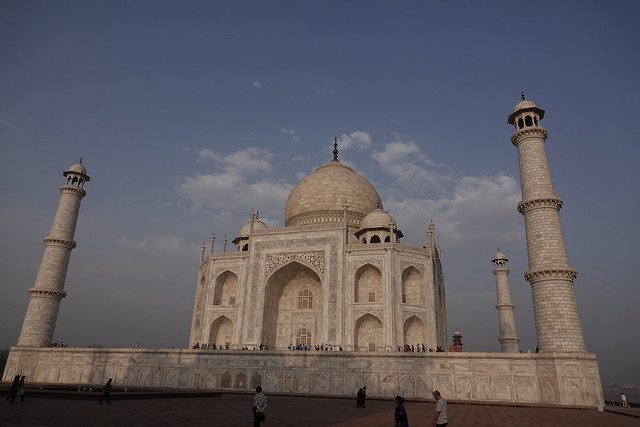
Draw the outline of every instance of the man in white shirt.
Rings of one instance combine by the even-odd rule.
[[[436,405],[435,414],[433,422],[433,425],[437,427],[446,427],[448,423],[447,414],[447,406],[446,402],[442,397],[439,390],[433,391],[433,396],[436,400]]]
[[[253,407],[252,407],[254,419],[254,427],[260,427],[260,423],[265,420],[266,417],[264,412],[267,406],[267,400],[266,396],[262,393],[262,389],[259,385],[256,389],[256,394],[254,398]]]

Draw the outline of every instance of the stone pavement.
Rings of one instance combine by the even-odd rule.
[[[62,399],[27,396],[25,402],[10,402],[0,401],[0,426],[89,426],[160,426],[205,425],[218,427],[252,425],[252,394],[224,394],[218,397],[173,398],[165,399],[131,399],[126,395],[115,393],[111,404],[98,405],[99,392],[93,400]],[[351,427],[390,427],[393,423],[394,402],[388,400],[367,399],[367,408],[356,409],[354,399],[268,395],[267,419],[263,427],[307,427],[322,426]],[[497,427],[512,426],[604,427],[609,426],[640,427],[640,419],[609,412],[599,412],[595,410],[481,405],[449,403],[450,427],[469,426]],[[411,426],[430,426],[435,402],[408,402],[406,406]],[[636,408],[629,412],[640,416]]]

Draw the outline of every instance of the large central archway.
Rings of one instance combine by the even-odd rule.
[[[266,285],[263,321],[263,329],[262,343],[268,345],[270,349],[284,349],[291,345],[295,345],[302,335],[305,337],[304,343],[318,344],[323,333],[322,323],[323,295],[321,281],[317,273],[310,268],[298,262],[292,262],[282,267],[271,276]]]

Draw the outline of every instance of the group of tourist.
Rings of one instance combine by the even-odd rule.
[[[434,390],[433,394],[433,398],[436,399],[436,408],[433,420],[433,425],[437,427],[446,427],[449,421],[447,418],[447,402],[443,399],[438,390]],[[393,414],[393,427],[409,427],[409,417],[407,414],[407,408],[404,407],[405,399],[401,396],[396,396],[395,400],[396,404],[396,409]]]
[[[68,347],[68,344],[65,344],[61,341],[57,342],[55,342],[51,343],[50,347],[55,348],[59,348]]]
[[[439,391],[435,390],[432,394],[436,402],[435,412],[432,425],[439,427],[446,427],[448,423],[447,412],[447,406],[446,402],[442,397]],[[396,408],[394,412],[394,427],[409,427],[407,409],[404,407],[405,399],[399,395],[395,397]]]
[[[25,401],[24,393],[25,377],[26,376],[16,375],[12,383],[9,393],[8,397],[6,399],[7,401],[14,402],[17,395],[20,397],[21,401]]]
[[[262,390],[262,386],[257,386],[252,408],[254,424],[254,427],[260,427],[261,422],[266,420],[265,410],[267,406],[267,399]],[[436,402],[435,412],[432,425],[439,427],[446,427],[448,423],[447,414],[447,406],[446,402],[442,397],[439,391],[435,390],[432,394]],[[408,414],[404,405],[405,401],[404,397],[397,395],[394,400],[396,405],[394,412],[394,427],[409,427]],[[356,408],[365,408],[366,396],[366,385],[358,389],[356,400]]]
[[[217,346],[214,344],[201,344],[197,342],[192,347],[192,349],[217,350],[215,349],[221,350],[225,349],[228,350],[229,348],[229,344],[224,347],[220,344],[221,345]]]
[[[434,352],[433,348],[426,349],[425,345],[423,344],[418,343],[418,344],[414,346],[414,345],[405,344],[404,346],[398,346],[397,349],[400,352]],[[444,347],[442,346],[437,346],[435,352],[444,352]]]

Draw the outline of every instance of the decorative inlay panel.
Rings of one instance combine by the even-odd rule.
[[[418,269],[423,275],[425,271],[425,267],[424,264],[417,264],[412,262],[406,261],[401,261],[401,270],[403,273],[405,269],[409,267],[413,267],[417,269]]]
[[[315,251],[313,252],[281,253],[277,254],[269,254],[266,259],[265,266],[265,276],[267,276],[279,266],[292,260],[296,260],[301,261],[313,268],[322,275],[324,272],[324,252],[320,251]]]
[[[426,325],[427,322],[425,314],[426,313],[418,312],[402,311],[403,325],[405,321],[411,317],[415,316],[416,317],[423,321]]]
[[[360,318],[364,315],[369,314],[370,314],[377,318],[382,322],[384,323],[384,317],[383,310],[375,309],[360,309],[358,310],[354,310],[353,313],[353,323],[354,323]]]

